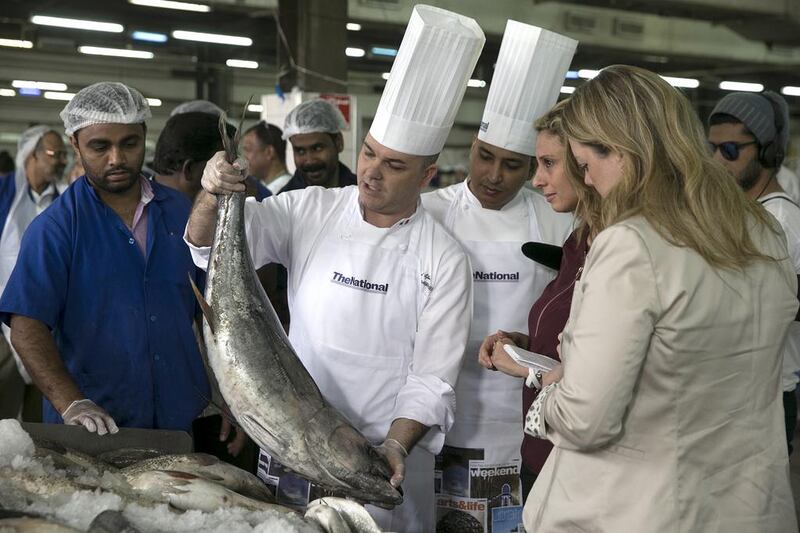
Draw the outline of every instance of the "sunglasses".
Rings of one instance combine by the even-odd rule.
[[[716,153],[718,148],[723,158],[728,161],[736,161],[740,155],[740,148],[758,143],[756,141],[752,141],[740,143],[729,141],[717,144],[707,141],[712,155]]]

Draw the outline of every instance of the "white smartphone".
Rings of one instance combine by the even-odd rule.
[[[561,363],[557,360],[544,355],[529,351],[513,345],[505,344],[504,347],[505,351],[519,364],[526,367],[548,372]]]

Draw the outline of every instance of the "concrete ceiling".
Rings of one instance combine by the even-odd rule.
[[[34,49],[20,50],[0,47],[0,88],[8,87],[12,79],[64,80],[73,91],[100,79],[118,79],[164,101],[164,112],[179,102],[194,98],[198,79],[224,69],[226,58],[252,59],[261,63],[257,72],[230,68],[231,102],[242,104],[250,93],[261,94],[271,92],[281,71],[286,67],[286,57],[277,33],[276,16],[278,0],[210,0],[212,13],[194,13],[136,6],[122,0],[1,0],[0,37],[33,41]],[[551,0],[427,0],[431,4],[475,17],[488,36],[475,76],[489,83],[507,18],[538,25],[580,40],[580,45],[572,67],[595,69],[618,62],[643,66],[664,75],[698,78],[701,88],[685,90],[702,116],[724,93],[716,87],[721,80],[758,82],[775,91],[786,85],[800,86],[800,0],[588,0],[568,2]],[[348,0],[348,12],[330,23],[360,22],[362,31],[347,33],[347,44],[368,50],[373,46],[398,47],[414,3],[410,0]],[[384,85],[380,74],[389,70],[393,59],[368,54],[363,58],[348,58],[348,90],[368,102],[376,101]],[[251,47],[208,45],[170,39],[166,44],[150,44],[131,41],[130,31],[141,30],[168,34],[176,28],[248,36],[255,41]],[[80,31],[33,25],[29,18],[35,14],[120,22],[126,31],[119,34]],[[83,56],[76,51],[79,45],[136,48],[156,52],[156,59],[149,61]],[[466,130],[477,125],[486,89],[470,89],[462,107],[467,109],[460,122]],[[15,130],[24,112],[0,97],[0,132],[9,131],[8,116],[14,116]],[[53,112],[59,104],[29,100],[28,109]],[[787,97],[795,115],[800,117],[800,97]]]

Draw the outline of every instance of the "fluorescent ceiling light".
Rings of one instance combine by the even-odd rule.
[[[10,39],[0,38],[0,46],[20,48],[24,48],[29,49],[33,47],[33,43],[31,41],[23,40]]]
[[[685,78],[665,76],[660,76],[671,85],[675,87],[688,88],[697,88],[700,84],[699,80],[690,78]]]
[[[560,93],[566,94],[570,94],[574,93],[576,88],[571,86],[562,86],[560,89]]]
[[[121,24],[86,20],[65,18],[35,15],[30,18],[31,22],[38,25],[42,25],[66,28],[117,33],[121,33],[124,29]]]
[[[4,142],[16,144],[20,137],[20,133],[0,132],[0,142]]]
[[[16,96],[16,92],[12,89],[2,88],[0,88],[0,96],[5,97],[12,97]]]
[[[67,91],[67,85],[63,83],[45,82],[22,80],[12,80],[12,87],[18,88],[35,89],[55,91]]]
[[[362,27],[361,24],[355,23],[347,23],[346,25],[346,29],[350,31],[360,31]]]
[[[346,56],[351,57],[359,58],[364,56],[365,54],[365,50],[361,48],[351,47],[347,47],[345,51]]]
[[[584,69],[580,69],[577,74],[579,78],[588,79],[592,79],[597,76],[600,72],[599,70]]]
[[[371,54],[378,56],[395,57],[399,51],[395,48],[383,47],[371,47]]]
[[[383,72],[381,76],[383,80],[388,80],[390,76],[390,73],[388,72]]]
[[[65,101],[70,101],[75,95],[75,93],[61,92],[47,91],[43,93],[45,99]]]
[[[162,100],[161,100],[157,98],[146,98],[147,101],[150,107],[158,107],[162,105]]]
[[[474,79],[470,79],[467,84],[468,87],[478,88],[482,88],[486,86],[486,82],[484,80]]]
[[[143,31],[133,31],[132,34],[132,38],[135,40],[150,42],[163,43],[168,41],[167,35],[163,34]]]
[[[191,3],[168,0],[129,0],[130,4],[141,6],[180,10],[198,12],[208,12],[211,10],[209,6],[203,4]]]
[[[257,69],[259,65],[258,62],[254,61],[234,59],[227,59],[225,64],[229,67],[240,68],[253,69]]]
[[[719,88],[723,90],[735,91],[750,92],[761,92],[764,88],[763,84],[729,81],[723,81],[719,83]]]
[[[84,54],[106,56],[131,58],[146,59],[151,59],[155,56],[152,52],[136,50],[124,49],[109,48],[89,46],[80,46],[78,49],[79,52]]]
[[[578,79],[579,77],[578,71],[570,70],[566,73],[565,79]]]
[[[26,87],[28,88],[20,88],[18,91],[19,95],[24,96],[41,96],[41,90],[42,89]]]
[[[665,56],[657,55],[643,55],[642,58],[645,61],[653,63],[657,63],[664,64],[669,62],[669,57]]]
[[[781,89],[781,93],[788,96],[800,96],[800,87],[794,86],[785,86]]]
[[[259,113],[263,111],[263,106],[259,104],[251,104],[247,106],[247,110],[251,112],[254,112]]]
[[[178,30],[177,30],[172,32],[172,37],[177,39],[201,42],[205,42],[219,44],[225,44],[239,46],[251,46],[253,41],[247,37],[208,33]]]

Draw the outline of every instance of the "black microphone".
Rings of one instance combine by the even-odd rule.
[[[527,242],[522,245],[521,250],[524,255],[530,259],[548,268],[555,270],[559,270],[563,253],[562,247],[538,242]]]

